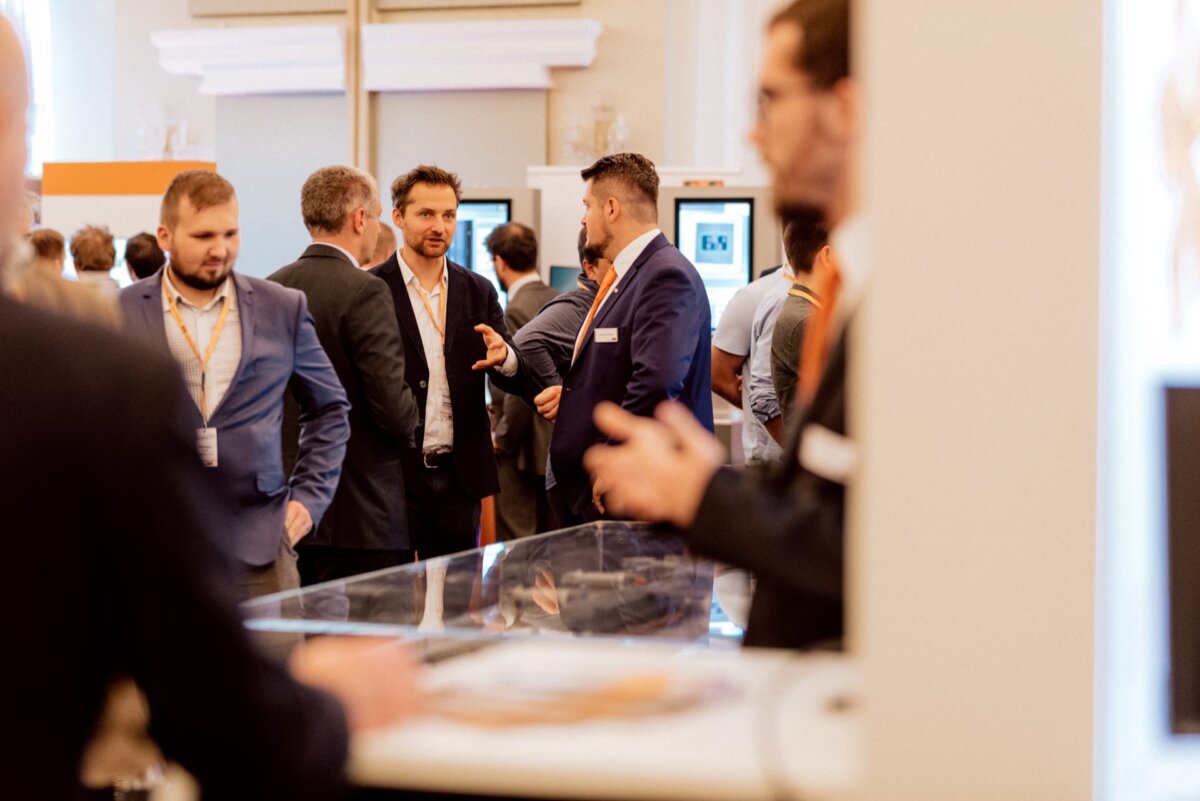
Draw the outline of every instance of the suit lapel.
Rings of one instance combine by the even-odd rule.
[[[234,286],[238,305],[239,325],[242,339],[241,346],[241,353],[237,369],[224,396],[210,417],[210,421],[217,421],[221,412],[235,391],[246,372],[248,363],[252,361],[251,355],[253,351],[255,330],[255,308],[254,291],[250,282],[239,274],[233,272]]]
[[[446,307],[444,352],[448,354],[452,349],[455,335],[464,314],[469,301],[470,281],[464,273],[465,269],[454,264],[447,259],[445,268],[447,272],[447,295],[445,299]]]
[[[387,261],[373,272],[388,284],[392,292],[396,314],[405,337],[405,359],[417,357],[428,373],[428,365],[426,360],[420,332],[407,288],[395,252]]]
[[[656,251],[669,244],[664,235],[659,233],[644,249],[625,274],[611,291],[611,295],[604,304],[593,320],[591,328],[585,337],[585,341],[581,343],[580,354],[586,348],[593,337],[593,333],[604,321],[612,311],[631,290],[643,266]]]

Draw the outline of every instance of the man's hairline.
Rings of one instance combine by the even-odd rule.
[[[230,203],[237,204],[237,199],[236,192],[232,192],[229,198],[222,202],[209,204],[200,209],[185,192],[175,204],[176,210],[174,225],[169,225],[165,219],[160,219],[159,225],[165,228],[172,233],[176,230],[182,216],[179,212],[185,199],[191,205],[195,213],[200,213],[210,208],[226,205]],[[240,233],[240,216],[239,221],[238,229]]]
[[[435,188],[440,187],[444,187],[450,189],[455,198],[455,211],[461,204],[461,199],[459,196],[459,191],[453,183],[438,183],[422,180],[414,183],[407,193],[410,197],[413,190],[419,186],[423,185]],[[411,199],[403,207],[393,206],[393,211],[399,211],[403,217],[405,208],[412,205]]]

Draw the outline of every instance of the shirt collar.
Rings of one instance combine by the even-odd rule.
[[[513,282],[508,288],[506,293],[511,300],[522,287],[540,280],[536,270],[534,270]]]
[[[649,244],[662,232],[656,227],[633,240],[625,246],[613,261],[613,266],[618,280],[627,272]]]
[[[396,253],[398,262],[404,281],[405,285],[414,285],[414,281],[417,281],[415,274],[405,261],[402,254],[402,250],[398,249]],[[446,258],[443,257],[441,277],[440,283],[442,287],[448,286],[448,271]],[[419,281],[416,285],[419,285]]]
[[[335,249],[344,255],[357,269],[361,266],[357,258],[346,249],[332,242],[326,241],[314,241],[313,244],[325,246]]]
[[[201,307],[192,303],[180,293],[170,279],[170,271],[166,269],[162,270],[163,284],[177,303],[202,312],[207,312],[228,295],[230,299],[230,311],[237,309],[237,294],[235,290],[232,273],[228,276],[219,288],[216,294],[208,303]],[[164,312],[169,311],[169,303],[164,295],[162,303]]]

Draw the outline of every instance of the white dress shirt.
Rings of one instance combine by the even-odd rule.
[[[442,302],[449,309],[448,274],[444,259],[439,283],[423,299],[420,281],[404,259],[401,250],[397,250],[397,257],[399,265],[419,329],[425,359],[429,372],[425,410],[425,427],[422,449],[424,453],[438,453],[450,451],[453,447],[453,413],[446,369],[443,338],[435,322],[429,313],[439,314]],[[504,376],[516,375],[517,356],[509,347],[505,362],[496,369]]]
[[[211,418],[231,384],[240,362],[242,347],[242,339],[236,289],[232,275],[228,276],[213,298],[202,307],[194,305],[179,292],[171,281],[168,270],[163,270],[163,285],[175,300],[180,315],[202,355],[207,351],[226,296],[230,297],[230,310],[208,367],[205,383],[207,388],[208,414]],[[201,365],[171,313],[167,298],[164,293],[162,304],[168,346],[172,356],[182,368],[187,388],[197,407],[201,409]]]

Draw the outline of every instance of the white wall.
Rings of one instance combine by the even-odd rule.
[[[626,119],[631,129],[630,146],[665,166],[700,166],[744,169],[743,184],[761,185],[765,178],[745,137],[754,112],[751,88],[757,67],[761,24],[775,0],[584,0],[580,5],[491,9],[385,12],[377,15],[380,22],[466,21],[479,19],[592,18],[604,25],[597,59],[589,69],[553,69],[554,87],[547,94],[545,118],[539,131],[530,131],[550,164],[563,163],[563,135],[572,117],[588,118],[595,102],[608,99]],[[342,14],[310,14],[192,18],[185,0],[52,0],[57,114],[64,125],[56,160],[122,160],[158,156],[158,132],[166,122],[186,122],[190,146],[183,157],[212,160],[216,147],[216,99],[197,93],[198,79],[170,75],[161,69],[148,36],[152,31],[225,26],[329,24],[343,20]]]
[[[51,160],[64,161],[112,160],[114,135],[113,112],[116,95],[112,47],[118,36],[115,21],[115,0],[55,0],[51,7],[51,35],[53,107],[56,124],[55,151]]]
[[[960,0],[930,4],[861,0],[857,51],[869,94],[866,159],[873,276],[871,303],[859,329],[852,422],[866,451],[852,505],[850,629],[864,667],[867,777],[861,798],[894,801],[1081,801],[1092,797],[1098,300],[1102,5],[1088,0]]]

